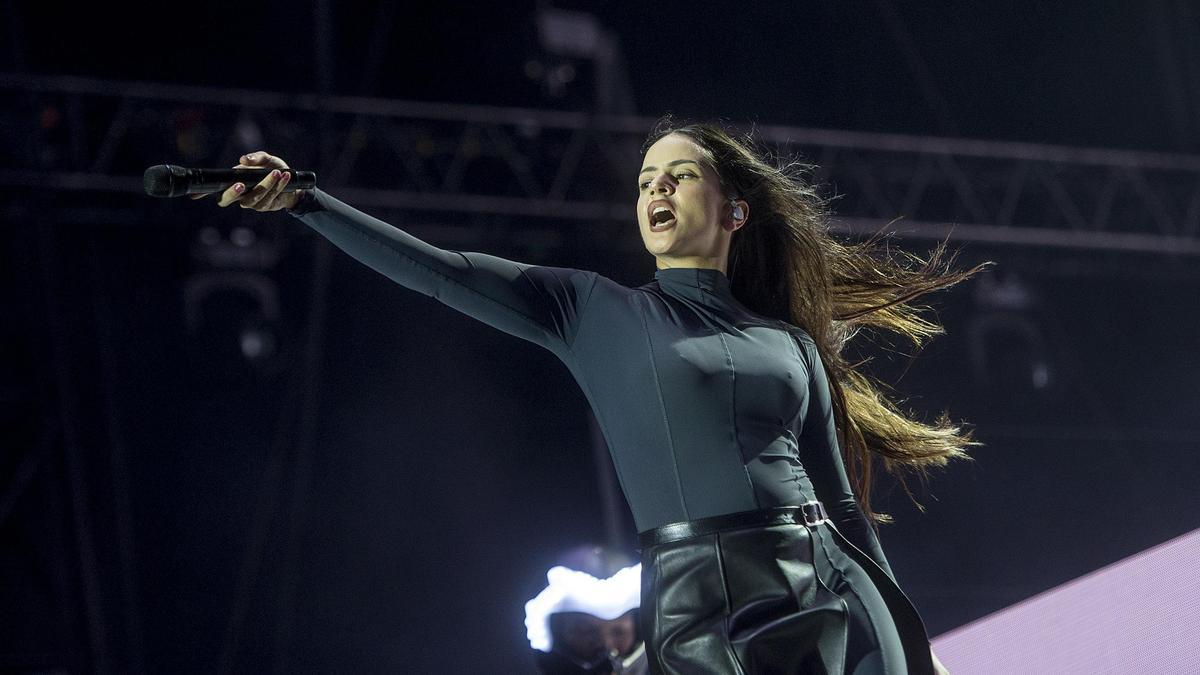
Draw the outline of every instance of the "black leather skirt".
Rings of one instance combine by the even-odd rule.
[[[643,566],[641,620],[651,672],[689,675],[712,674],[849,674],[888,673],[892,675],[933,673],[928,636],[918,613],[894,582],[872,559],[838,533],[817,501],[801,507],[783,507],[672,524],[640,534]]]

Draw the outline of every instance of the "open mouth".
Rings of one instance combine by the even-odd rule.
[[[663,206],[659,206],[654,209],[650,216],[650,230],[653,232],[660,232],[669,229],[675,225],[676,221],[676,217],[670,210]]]

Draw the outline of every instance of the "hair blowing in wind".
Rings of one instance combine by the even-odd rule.
[[[802,328],[813,338],[828,375],[842,456],[860,506],[871,523],[891,522],[890,515],[875,512],[870,505],[875,461],[897,479],[920,510],[904,478],[907,469],[925,478],[930,467],[944,466],[954,458],[969,459],[966,448],[979,445],[970,432],[951,422],[945,410],[931,425],[911,418],[885,395],[886,386],[860,371],[862,364],[849,363],[842,352],[860,330],[899,335],[920,348],[926,340],[945,331],[939,324],[922,316],[923,308],[912,303],[922,295],[954,286],[994,263],[986,262],[961,272],[951,269],[958,252],[947,254],[947,241],[940,242],[925,258],[887,247],[882,230],[860,243],[842,243],[828,233],[828,203],[803,176],[812,167],[796,162],[776,162],[748,135],[740,137],[715,124],[678,123],[669,116],[661,119],[649,136],[645,148],[672,132],[688,136],[707,154],[726,194],[750,204],[750,220],[732,234],[728,266],[731,291],[749,310]]]

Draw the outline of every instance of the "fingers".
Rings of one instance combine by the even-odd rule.
[[[244,183],[236,183],[223,191],[217,205],[221,207],[226,207],[238,201],[241,197],[245,189]]]
[[[254,189],[243,197],[240,207],[262,211],[275,210],[279,207],[273,203],[282,192],[290,180],[290,175],[276,169],[259,183]]]
[[[282,171],[290,168],[282,159],[262,151],[255,151],[239,157],[239,163],[232,168],[255,169],[269,168],[274,170],[249,191],[244,183],[235,183],[221,193],[218,203],[219,207],[227,207],[235,203],[244,208],[262,211],[276,210],[285,206],[278,199],[290,181],[291,175]],[[191,199],[203,199],[206,195],[191,195]]]
[[[281,172],[281,175],[276,184],[269,194],[265,196],[261,203],[261,210],[277,210],[283,206],[278,203],[280,196],[291,180],[291,173]]]
[[[255,168],[266,167],[276,169],[286,169],[290,167],[280,158],[261,151],[255,151],[242,156],[239,161],[243,165],[247,165],[243,168]]]

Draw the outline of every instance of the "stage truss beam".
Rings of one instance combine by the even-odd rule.
[[[560,220],[565,228],[580,220],[626,225],[631,215],[641,143],[653,118],[344,96],[297,95],[263,91],[10,74],[0,76],[0,98],[5,99],[7,144],[17,150],[0,158],[0,187],[135,193],[141,191],[140,171],[150,164],[220,165],[250,149],[269,148],[301,166],[317,160],[316,129],[330,125],[332,155],[319,167],[322,186],[359,206],[440,214],[445,219],[471,214]],[[833,198],[834,230],[862,235],[891,223],[901,236],[1041,247],[1200,255],[1200,156],[760,125],[754,131],[764,146],[814,166],[809,175]]]

